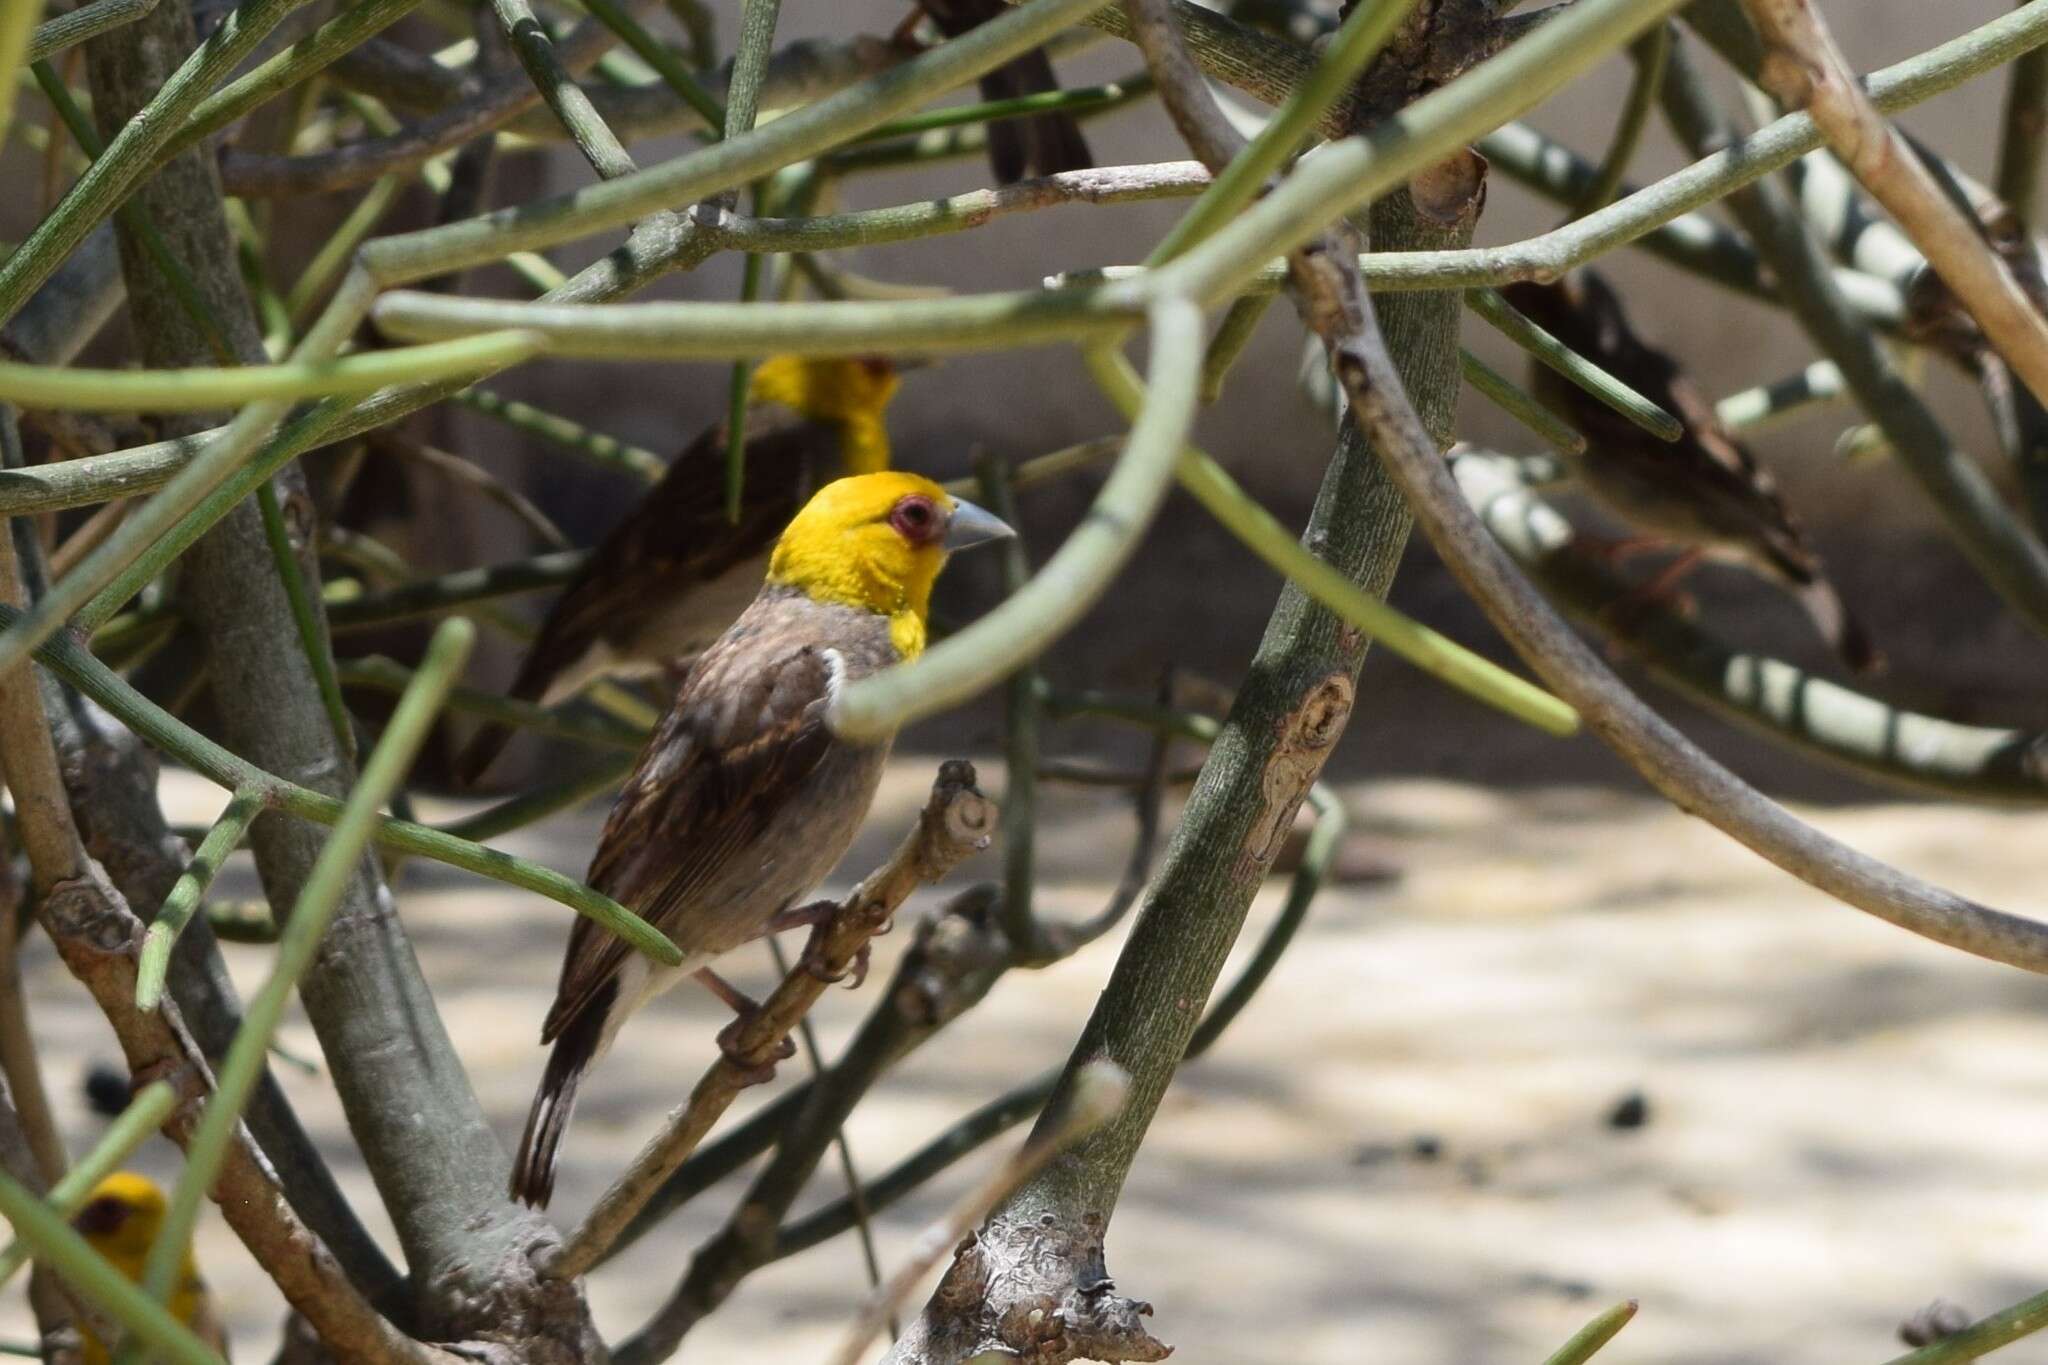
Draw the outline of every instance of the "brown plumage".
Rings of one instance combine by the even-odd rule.
[[[542,1042],[554,1045],[521,1142],[511,1185],[513,1196],[540,1206],[550,1198],[558,1150],[583,1072],[606,1049],[623,1021],[648,1000],[692,972],[741,1009],[748,1003],[708,973],[708,962],[764,933],[832,871],[864,820],[890,747],[888,739],[863,744],[835,737],[825,720],[835,690],[921,650],[930,588],[949,551],[1009,532],[999,521],[913,474],[881,473],[836,481],[815,495],[778,541],[765,587],[738,620],[698,658],[625,784],[607,821],[586,880],[663,931],[684,954],[679,967],[659,967],[586,918],[571,930],[555,1000],[542,1027]]]
[[[1000,120],[986,124],[990,165],[999,184],[1014,183],[1027,175],[1042,176],[1093,166],[1091,153],[1076,121],[1066,114],[1046,114],[1018,119]],[[981,76],[979,86],[984,101],[996,101],[1058,90],[1059,83],[1044,49],[1034,49]],[[948,37],[957,37],[1007,10],[1004,0],[917,0],[921,8]]]
[[[1512,306],[1573,350],[1679,419],[1685,431],[1677,442],[1660,441],[1547,367],[1532,366],[1532,391],[1586,438],[1587,450],[1572,461],[1586,491],[1623,519],[1650,534],[1714,557],[1744,564],[1789,588],[1836,654],[1853,670],[1870,671],[1882,666],[1881,656],[1841,601],[1771,476],[1719,421],[1712,406],[1684,375],[1672,357],[1642,341],[1632,330],[1616,294],[1598,275],[1583,269],[1559,284],[1515,283],[1501,291]]]

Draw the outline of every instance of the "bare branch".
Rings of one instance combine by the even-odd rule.
[[[1890,212],[2037,398],[2048,403],[2048,321],[2028,298],[2004,262],[1986,246],[1978,227],[1945,195],[1929,171],[1872,104],[1853,75],[1820,14],[1809,0],[1742,0],[1766,45],[1760,73],[1764,86],[1788,108],[1805,110],[1858,181]]]

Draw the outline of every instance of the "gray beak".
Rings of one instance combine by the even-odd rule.
[[[1017,533],[1008,524],[974,503],[961,499],[955,499],[953,513],[943,540],[944,547],[949,551],[957,551],[988,542],[1013,537]]]

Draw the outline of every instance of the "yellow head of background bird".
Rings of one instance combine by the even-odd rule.
[[[823,486],[799,512],[777,542],[768,570],[769,583],[797,588],[812,598],[889,616],[892,642],[902,658],[913,658],[923,650],[931,587],[951,551],[1012,534],[1011,528],[975,504],[951,497],[936,482],[908,472],[886,472],[847,477]]]
[[[71,1222],[75,1230],[126,1279],[140,1284],[151,1247],[160,1235],[167,1208],[166,1196],[152,1180],[136,1172],[116,1172],[98,1183]],[[189,1245],[183,1250],[177,1283],[168,1306],[173,1316],[219,1348],[225,1344]],[[88,1365],[104,1365],[109,1359],[108,1347],[87,1333],[82,1356]]]
[[[750,382],[750,397],[754,402],[784,404],[809,420],[833,425],[841,432],[845,471],[850,474],[872,473],[889,468],[891,452],[884,421],[885,411],[901,386],[901,377],[895,365],[885,357],[821,358],[781,354],[764,359],[754,370]]]

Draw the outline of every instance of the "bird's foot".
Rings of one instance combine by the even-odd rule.
[[[803,968],[817,979],[829,984],[847,981],[850,989],[858,989],[864,982],[868,973],[871,955],[869,944],[863,943],[856,951],[846,971],[832,972],[807,949],[801,961]]]
[[[694,975],[734,1012],[735,1017],[718,1033],[716,1041],[725,1058],[740,1074],[743,1084],[749,1086],[765,1083],[773,1078],[777,1063],[795,1055],[795,1042],[786,1035],[778,1042],[774,1056],[765,1062],[758,1061],[742,1050],[740,1036],[743,1030],[760,1015],[762,1006],[707,967],[699,969]]]
[[[1575,529],[1570,542],[1573,550],[1598,560],[1612,567],[1646,554],[1654,553],[1670,548],[1671,542],[1668,538],[1651,535],[1612,537]]]
[[[750,1012],[735,1016],[717,1035],[717,1044],[726,1062],[733,1067],[743,1088],[764,1084],[773,1080],[778,1063],[794,1056],[796,1049],[794,1041],[786,1036],[779,1041],[773,1059],[759,1062],[742,1049],[740,1035],[754,1017]]]
[[[770,917],[766,932],[773,934],[797,928],[812,928],[829,920],[839,907],[838,902],[828,899],[822,899],[799,906],[786,907]]]

